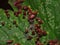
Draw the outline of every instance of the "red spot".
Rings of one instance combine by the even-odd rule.
[[[1,22],[1,25],[4,26],[5,24],[5,22]]]
[[[38,28],[42,27],[38,24],[35,24],[36,29],[37,28]]]
[[[34,15],[38,15],[36,14],[39,12],[35,11],[33,13]]]
[[[29,7],[25,6],[24,5],[23,10],[27,11],[29,9],[27,8]]]
[[[7,40],[6,44],[7,43],[8,44],[12,44],[13,42],[13,40]]]
[[[28,18],[28,19],[33,20],[36,16],[32,14],[33,15],[29,15]]]
[[[15,3],[14,1],[14,6],[16,6],[20,3],[16,1]]]
[[[18,9],[18,10],[23,8],[22,7],[20,4],[16,6]]]
[[[22,45],[18,43],[15,43],[17,44],[13,44],[16,45]]]
[[[10,18],[10,14],[6,13],[7,18],[9,19]]]
[[[26,11],[25,12],[24,10],[23,15],[26,16]]]
[[[23,3],[25,1],[23,0],[17,0],[18,2]]]
[[[32,35],[35,35],[35,31],[32,31]]]
[[[8,10],[5,10],[5,13],[8,13]]]
[[[31,40],[32,38],[32,36],[28,36],[27,39],[27,40]]]
[[[37,41],[36,45],[43,45],[41,42]]]
[[[54,45],[58,43],[58,40],[51,40],[47,43],[51,45],[51,44],[55,44]]]
[[[22,14],[22,9],[20,9],[18,10],[19,14]]]
[[[33,24],[34,22],[34,20],[32,20],[28,19],[29,24]]]
[[[36,21],[40,24],[44,23],[43,22],[40,18],[36,18]]]
[[[19,12],[14,12],[14,14],[17,18],[19,16]]]
[[[45,36],[47,35],[47,32],[43,30],[42,32],[44,37]]]

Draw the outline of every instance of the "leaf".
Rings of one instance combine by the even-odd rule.
[[[37,10],[38,11],[38,15],[37,16],[41,18],[44,22],[42,26],[42,29],[47,31],[47,33],[48,33],[46,37],[42,37],[41,39],[42,43],[45,41],[57,39],[60,40],[60,35],[59,37],[60,33],[60,20],[59,22],[60,18],[60,5],[59,7],[60,3],[60,0],[32,0],[34,1],[30,0],[25,0],[24,4],[22,5],[26,5],[31,7],[33,11],[34,10]],[[35,40],[34,39],[31,41],[27,41],[25,37],[23,32],[24,32],[25,27],[28,27],[29,25],[28,21],[26,19],[22,19],[22,17],[20,14],[19,18],[16,18],[13,13],[13,12],[10,11],[9,14],[10,12],[11,18],[9,19],[7,19],[5,15],[4,10],[0,10],[0,38],[1,42],[2,42],[3,39],[4,41],[3,40],[4,43],[4,45],[6,40],[11,39],[15,41],[13,44],[17,42],[21,43],[23,45],[35,45],[34,42]],[[16,20],[19,25],[18,29],[17,27],[14,27],[16,26],[12,24],[13,19],[14,20]],[[15,1],[11,1],[9,0],[9,2],[15,11],[18,10],[13,6],[13,2]],[[6,23],[6,25],[2,27],[1,24],[2,21],[5,21]],[[11,25],[12,26],[10,30],[9,25]],[[0,43],[1,45],[2,43]]]

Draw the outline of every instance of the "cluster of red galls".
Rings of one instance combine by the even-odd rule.
[[[35,11],[31,11],[33,10],[29,7],[27,6],[22,6],[22,3],[25,1],[23,0],[18,0],[13,4],[17,7],[18,11],[13,13],[15,14],[14,15],[17,17],[20,15],[18,14],[23,14],[23,18],[26,18],[27,16],[27,19],[30,25],[32,25],[30,28],[31,32],[33,36],[35,35],[36,35],[36,37],[32,37],[32,36],[28,35],[27,40],[32,40],[30,39],[36,38],[35,43],[37,45],[43,45],[40,40],[40,38],[47,35],[47,32],[46,31],[41,29],[41,24],[43,24],[43,21],[39,18],[37,17],[37,13],[39,12]],[[55,40],[53,41],[54,40],[50,41],[46,44],[49,45],[55,45],[58,41]],[[6,15],[9,20],[10,16],[8,12],[8,10],[5,10]],[[9,40],[8,39],[7,44],[8,45],[14,42],[13,41],[13,40]],[[25,34],[27,34],[29,33],[29,29],[26,29],[25,32]],[[17,44],[13,44],[16,45],[22,45],[18,43],[15,43]],[[16,21],[13,21],[13,24],[16,24]],[[38,22],[35,24],[34,21]],[[3,27],[4,25],[4,23],[2,22]],[[23,10],[23,11],[22,12],[22,10]]]
[[[36,42],[35,40],[36,45],[44,45],[40,42],[40,38],[43,36],[46,36],[47,35],[46,31],[45,31],[41,29],[41,24],[44,22],[39,18],[37,17],[37,13],[39,12],[35,11],[32,11],[29,7],[27,11],[28,13],[28,18],[27,18],[30,25],[31,25],[33,26],[29,27],[31,31],[32,34],[31,34],[32,36],[29,35],[28,35],[27,40],[32,40],[30,39],[36,38]],[[27,34],[29,33],[29,29],[26,29],[25,34]],[[35,24],[34,21],[38,22]],[[31,37],[34,36],[36,37]],[[33,30],[33,28],[34,28],[34,29]]]

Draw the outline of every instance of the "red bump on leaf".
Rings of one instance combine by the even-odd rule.
[[[17,6],[19,3],[20,5],[20,3],[16,1],[15,3],[14,1],[14,6]]]
[[[57,40],[51,40],[47,43],[53,43],[55,44],[59,41]]]
[[[15,0],[18,2],[23,3],[25,1],[23,0]]]
[[[23,6],[23,10],[27,11],[28,10],[28,6]]]
[[[35,35],[35,31],[32,31],[32,35]]]
[[[43,45],[41,42],[37,41],[36,45]]]
[[[27,40],[31,40],[32,38],[32,36],[28,36],[27,39]]]
[[[34,15],[38,15],[36,14],[39,12],[35,11],[33,13]]]
[[[24,10],[23,15],[26,16],[26,11],[25,12]]]
[[[36,29],[37,28],[38,28],[42,27],[38,24],[35,24]]]
[[[8,44],[12,44],[13,42],[13,40],[7,40],[6,44],[7,43]]]
[[[22,44],[16,43],[13,45],[20,45]]]
[[[44,37],[45,36],[47,35],[47,32],[43,30],[42,32]]]
[[[4,26],[5,24],[5,22],[1,22],[1,25]]]
[[[33,15],[29,15],[28,18],[28,19],[33,20],[36,16],[32,14]]]
[[[43,22],[40,18],[36,18],[36,21],[40,24],[44,23]]]
[[[18,4],[16,7],[19,9],[17,10],[22,9],[22,5]]]
[[[10,14],[7,13],[6,15],[8,19],[10,18]]]
[[[8,13],[8,10],[5,10],[5,13]]]
[[[19,16],[19,12],[14,12],[14,14],[17,18]]]
[[[34,22],[34,20],[28,19],[28,22],[31,24],[35,23]]]

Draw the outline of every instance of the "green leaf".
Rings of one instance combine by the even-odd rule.
[[[23,5],[27,5],[27,6],[30,6],[32,8],[32,10],[37,10],[38,11],[38,15],[37,16],[40,17],[44,22],[42,26],[42,29],[47,31],[48,34],[47,35],[46,37],[43,38],[42,36],[41,40],[42,40],[42,44],[44,41],[48,41],[48,40],[54,40],[54,39],[57,39],[60,40],[60,36],[59,35],[60,35],[60,0],[25,0],[25,2],[23,3]],[[4,10],[2,10],[0,9],[0,44],[3,45],[5,44],[5,41],[12,39],[13,40],[16,41],[13,43],[18,42],[24,45],[36,45],[34,43],[35,40],[33,39],[34,40],[28,41],[26,39],[25,36],[23,32],[24,32],[26,27],[28,27],[29,25],[28,21],[26,19],[22,19],[22,14],[18,18],[14,16],[13,12],[12,11],[9,11],[11,18],[9,19],[7,19],[4,12]],[[15,0],[14,1],[9,0],[9,3],[11,4],[12,7],[13,7],[13,9],[16,11],[17,10],[16,7],[14,7],[13,3],[14,3]],[[16,20],[18,24],[18,27],[15,26],[15,25],[12,24],[12,22],[13,20]],[[5,24],[5,26],[1,26],[1,23],[2,21],[5,21],[6,24]],[[10,28],[9,25],[13,26]],[[2,43],[2,40],[4,42],[4,44]],[[3,40],[4,40],[4,41]]]

